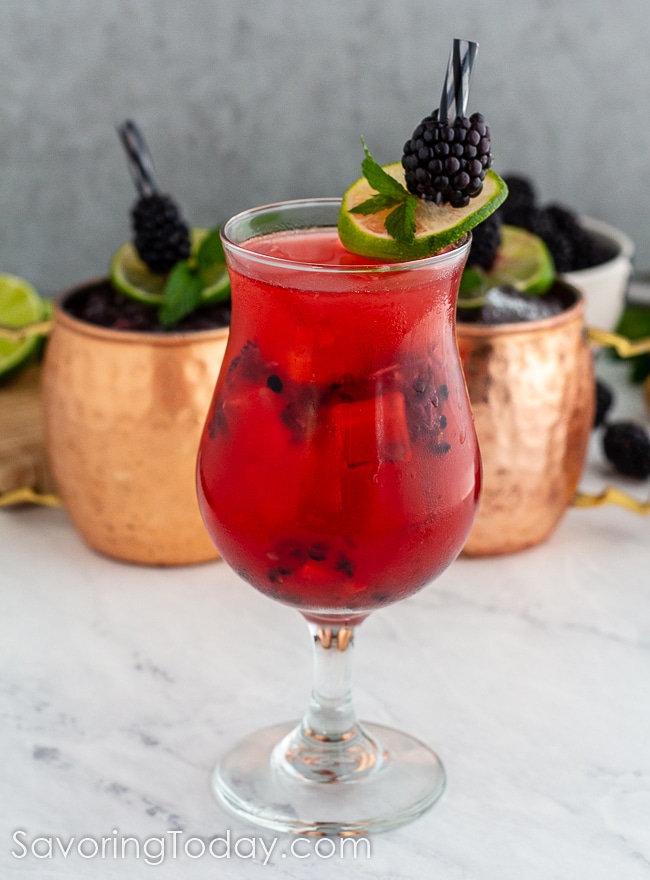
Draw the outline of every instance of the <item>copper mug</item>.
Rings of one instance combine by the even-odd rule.
[[[200,435],[224,353],[228,334],[227,328],[187,333],[147,333],[101,328],[77,319],[64,309],[66,299],[82,288],[75,288],[63,294],[55,304],[54,325],[47,347],[43,373],[43,400],[46,447],[51,470],[66,511],[81,537],[93,548],[109,556],[134,563],[170,565],[197,563],[218,557],[200,516],[195,489],[195,464]],[[101,279],[80,287],[102,283]]]
[[[584,466],[594,416],[595,394],[593,363],[584,320],[584,301],[579,291],[565,283],[557,281],[555,287],[566,308],[556,316],[527,322],[491,325],[457,322],[457,341],[476,425],[483,465],[483,491],[476,520],[464,551],[469,556],[497,555],[518,551],[544,541],[556,527],[572,500]]]

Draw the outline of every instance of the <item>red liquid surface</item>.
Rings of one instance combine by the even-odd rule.
[[[376,608],[408,596],[442,571],[459,553],[471,527],[479,498],[480,468],[478,449],[453,333],[455,293],[462,266],[457,259],[426,270],[336,274],[257,263],[236,255],[230,265],[233,294],[233,317],[227,352],[203,435],[198,462],[199,500],[207,528],[225,560],[258,590],[294,606],[316,620],[356,620]],[[253,243],[256,253],[325,265],[368,265],[341,247],[334,230],[266,237]]]

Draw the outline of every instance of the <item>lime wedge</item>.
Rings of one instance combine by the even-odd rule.
[[[0,274],[0,324],[14,328],[22,327],[43,320],[46,316],[46,305],[34,288],[22,278],[7,274]],[[19,342],[11,341],[0,338],[0,377],[5,380],[15,368],[23,365],[40,346],[41,340],[37,335]]]
[[[464,208],[454,208],[447,204],[439,205],[419,198],[415,212],[416,232],[414,241],[410,244],[403,244],[392,238],[385,229],[384,222],[391,209],[385,209],[368,215],[351,213],[351,209],[373,196],[375,192],[364,176],[356,181],[344,194],[338,225],[339,236],[343,245],[353,253],[378,259],[399,260],[411,260],[433,255],[452,244],[481,222],[502,204],[508,194],[506,184],[494,171],[488,170],[481,193]],[[382,167],[384,171],[404,185],[404,170],[400,162]]]
[[[542,239],[527,230],[512,226],[504,225],[501,231],[501,241],[493,267],[485,275],[486,287],[509,285],[529,294],[540,295],[550,288],[555,276],[555,269],[552,257]]]
[[[161,304],[168,275],[151,272],[139,256],[132,242],[127,242],[116,251],[111,260],[109,272],[111,281],[114,287],[126,295],[141,302],[156,305]],[[206,282],[202,292],[201,303],[205,305],[222,300],[227,299],[230,289],[229,277],[225,265],[218,264],[202,274]],[[191,231],[191,250],[190,261],[195,257],[200,245],[210,232],[206,229],[196,228]]]
[[[151,272],[143,261],[141,261],[134,246],[131,242],[127,242],[116,251],[111,260],[110,269],[110,276],[113,286],[120,291],[136,300],[154,305],[161,303],[162,295],[168,275]]]

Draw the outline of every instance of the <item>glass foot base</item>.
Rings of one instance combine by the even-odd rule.
[[[382,756],[377,768],[360,779],[352,782],[313,781],[299,778],[283,769],[273,754],[276,747],[297,725],[288,723],[262,729],[241,740],[218,764],[213,775],[213,788],[219,800],[237,815],[251,822],[274,830],[317,835],[357,835],[390,829],[415,819],[438,800],[445,788],[445,771],[437,755],[423,743],[399,731],[378,725],[363,725],[364,730],[380,745]]]

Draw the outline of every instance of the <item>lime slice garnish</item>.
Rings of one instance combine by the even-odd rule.
[[[501,231],[501,241],[493,267],[485,273],[485,284],[489,287],[508,285],[530,294],[536,295],[544,293],[552,285],[555,275],[555,268],[551,254],[542,239],[527,230],[512,226],[504,225]]]
[[[162,300],[162,295],[167,279],[167,274],[152,273],[139,257],[135,248],[131,242],[127,242],[116,251],[111,260],[110,269],[111,282],[116,289],[136,300],[154,305],[159,304]]]
[[[339,236],[343,245],[353,253],[378,259],[397,260],[411,260],[433,255],[459,240],[463,235],[481,222],[502,204],[507,195],[507,185],[492,169],[486,175],[482,191],[464,208],[454,208],[447,204],[440,205],[418,198],[415,213],[416,230],[414,242],[407,244],[398,242],[387,233],[384,222],[391,209],[387,208],[372,214],[350,213],[352,209],[376,194],[364,176],[360,178],[344,194],[338,225]],[[400,162],[382,167],[384,171],[404,185],[404,170]]]
[[[110,278],[114,287],[126,295],[141,302],[156,305],[161,304],[168,274],[153,273],[140,258],[132,242],[127,242],[116,251],[111,260],[110,269]],[[204,305],[226,299],[229,294],[229,277],[225,265],[218,264],[211,269],[203,272],[205,283],[201,297],[201,304]],[[196,228],[191,231],[191,250],[190,261],[195,257],[200,245],[210,232],[206,229]]]
[[[0,274],[0,324],[13,328],[17,328],[42,321],[46,316],[46,305],[32,285],[21,278],[7,274]],[[6,378],[9,372],[22,365],[39,347],[41,340],[39,336],[34,336],[19,342],[11,341],[0,338],[0,377]]]

